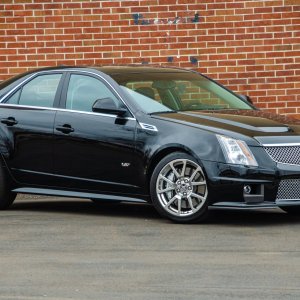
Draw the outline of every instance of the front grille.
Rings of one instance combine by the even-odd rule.
[[[297,165],[300,165],[300,146],[265,146],[264,148],[271,158],[275,161],[281,163]]]
[[[277,194],[276,200],[299,200],[300,202],[300,179],[288,179],[284,180],[281,180],[279,186]]]

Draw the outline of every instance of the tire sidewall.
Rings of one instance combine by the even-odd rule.
[[[8,208],[14,201],[16,197],[16,193],[11,192],[7,178],[7,170],[2,166],[2,162],[0,168],[0,210],[3,210]]]
[[[209,191],[207,191],[207,197],[205,202],[199,211],[191,215],[183,217],[179,217],[171,214],[166,211],[161,205],[156,192],[156,185],[158,176],[162,169],[170,162],[177,159],[187,159],[192,161],[196,163],[202,170],[205,177],[207,183],[207,177],[204,169],[201,163],[192,156],[186,153],[180,152],[174,152],[164,157],[155,167],[150,180],[150,194],[152,202],[159,214],[172,220],[178,223],[189,223],[198,222],[203,220],[207,217],[208,211],[209,195]],[[208,190],[208,183],[206,187]]]

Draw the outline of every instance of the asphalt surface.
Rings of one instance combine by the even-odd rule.
[[[229,299],[300,299],[300,217],[291,216],[279,210],[250,211],[213,211],[206,224],[186,225],[174,224],[158,216],[154,209],[149,205],[140,204],[98,205],[87,200],[77,199],[18,196],[17,200],[10,210],[0,212],[0,299],[78,299],[82,300],[95,299]]]

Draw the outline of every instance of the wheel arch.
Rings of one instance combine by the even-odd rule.
[[[156,165],[158,164],[160,160],[161,160],[168,155],[175,152],[180,152],[188,154],[192,156],[196,159],[199,160],[193,151],[187,147],[183,145],[177,144],[174,144],[170,145],[164,145],[166,146],[160,148],[154,153],[150,159],[147,164],[146,171],[148,184],[150,181],[151,177]]]
[[[0,168],[2,168],[5,173],[7,177],[8,182],[11,187],[16,185],[17,182],[16,181],[11,172],[11,171],[8,166],[6,161],[5,156],[7,156],[7,154],[5,154],[0,150]]]

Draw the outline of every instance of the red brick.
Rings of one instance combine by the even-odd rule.
[[[271,102],[273,103],[268,103],[267,106],[269,108],[283,108],[287,106],[287,103],[285,102]]]
[[[116,64],[129,64],[133,63],[131,58],[115,58],[113,62]]]
[[[120,1],[105,1],[101,2],[101,7],[105,8],[106,7],[120,7],[121,5]],[[125,6],[125,2],[129,3],[128,2],[130,1],[124,1],[124,3],[122,3],[122,5],[124,4]]]
[[[0,61],[10,63],[0,70],[0,80],[20,71],[37,66],[64,64],[85,64],[136,63],[140,64],[144,61],[168,65],[166,58],[171,55],[174,59],[171,65],[197,69],[210,75],[239,92],[246,92],[254,98],[261,108],[276,111],[284,107],[284,103],[290,101],[289,107],[297,110],[285,112],[294,115],[298,113],[300,118],[300,97],[298,97],[300,86],[300,34],[299,5],[297,1],[289,0],[259,1],[173,0],[113,1],[90,1],[56,0],[51,3],[47,0],[28,1],[24,0],[15,0],[14,4],[7,0],[8,4],[0,4]],[[139,20],[139,25],[134,25],[132,13],[142,13],[144,17]],[[177,15],[184,21],[178,24],[166,24],[170,20],[174,20]],[[200,23],[190,23],[196,12],[200,13]],[[198,65],[192,65],[189,60],[192,55],[199,59]],[[153,25],[154,19],[159,19],[163,24]],[[151,25],[140,25],[144,21],[149,21]]]
[[[131,46],[132,51],[145,50],[158,50],[162,47],[160,45],[159,47],[156,45],[134,45],[136,44],[132,45]]]

